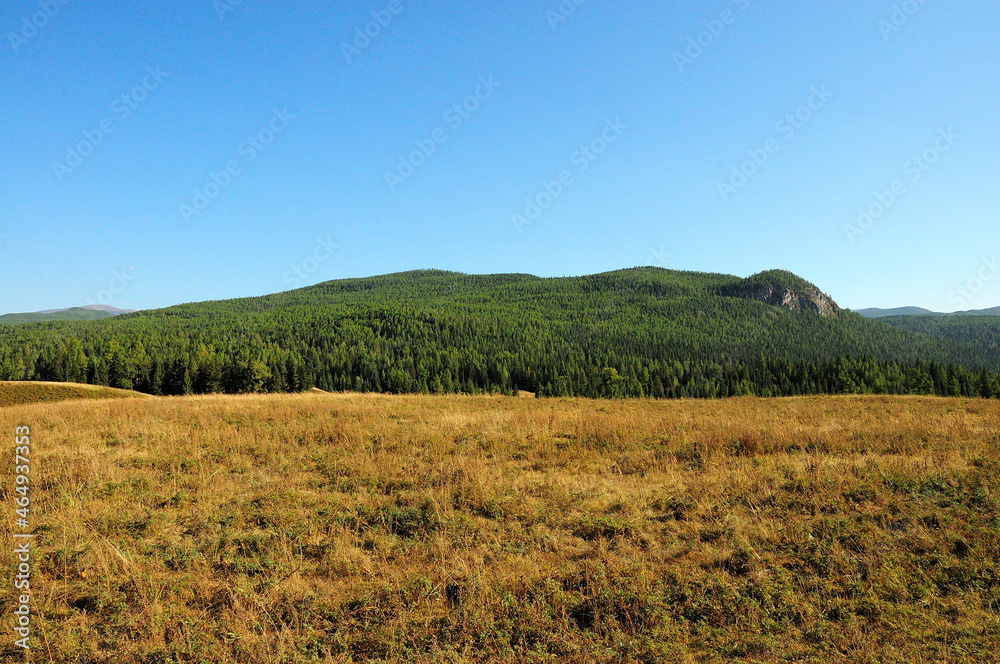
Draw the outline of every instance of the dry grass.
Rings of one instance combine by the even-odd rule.
[[[339,662],[360,661],[675,662],[718,661],[997,662],[1000,643],[1000,512],[996,492],[1000,475],[1000,403],[922,398],[819,398],[701,402],[607,402],[469,397],[403,397],[309,394],[296,396],[180,398],[47,404],[0,409],[0,429],[6,437],[19,424],[33,427],[34,524],[42,557],[33,574],[39,635],[32,662]],[[12,585],[0,584],[0,607],[10,617]],[[11,483],[4,479],[3,504],[13,511]],[[4,455],[0,474],[12,477],[12,459]],[[10,542],[10,518],[0,535]]]
[[[14,382],[0,381],[0,408],[5,407],[51,402],[86,399],[144,398],[147,396],[135,392],[105,387],[82,384],[23,381]]]

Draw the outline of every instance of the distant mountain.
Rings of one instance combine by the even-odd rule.
[[[29,313],[21,313],[9,314],[0,316],[0,325],[7,325],[62,321],[82,321],[99,320],[116,316],[127,313],[134,313],[130,310],[124,310],[102,305],[89,306]]]
[[[854,311],[864,317],[874,319],[897,316],[916,315],[941,315],[927,309],[916,307],[902,307],[890,309],[870,308]]]
[[[135,310],[127,309],[121,309],[107,305],[84,305],[84,306],[72,308],[56,309],[46,310],[38,312],[44,314],[53,314],[71,311],[74,309],[83,309],[91,311],[108,313],[112,315],[119,315],[136,312]]]
[[[989,309],[965,311],[963,312],[956,312],[955,315],[968,316],[1000,316],[1000,307],[994,307]]]
[[[660,397],[858,393],[1000,395],[1000,351],[1000,318],[916,316],[872,320],[841,308],[813,284],[787,271],[768,271],[747,278],[644,267],[579,277],[543,278],[522,274],[473,275],[431,270],[334,281],[279,294],[224,301],[194,303],[91,322],[62,322],[43,325],[0,326],[0,380],[62,380],[123,387],[156,394],[298,391],[314,387],[328,391],[465,393],[526,391],[542,396],[649,396]],[[906,329],[903,321],[955,321],[947,326]]]
[[[919,307],[899,307],[901,308],[886,309],[872,308],[862,309],[855,312],[867,318],[875,319],[902,316],[995,316],[1000,315],[1000,307],[995,307],[990,309],[965,311],[950,313],[945,313],[935,312]]]

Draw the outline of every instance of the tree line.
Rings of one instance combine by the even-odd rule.
[[[273,296],[180,306],[97,321],[0,326],[0,379],[83,382],[162,395],[275,392],[296,392],[315,387],[330,391],[405,393],[535,393],[540,396],[699,398],[825,394],[928,394],[1000,398],[993,348],[965,335],[954,339],[893,327],[847,312],[827,318],[716,293],[737,278],[646,269],[577,278],[545,280],[525,275],[470,276],[433,272],[334,282]]]

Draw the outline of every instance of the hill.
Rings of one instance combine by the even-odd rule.
[[[467,275],[433,270],[335,281],[276,295],[184,305],[91,322],[66,322],[0,327],[0,379],[70,380],[164,394],[303,390],[454,393],[527,391],[543,396],[605,396],[702,397],[859,392],[997,396],[1000,390],[995,371],[1000,369],[998,354],[973,342],[914,332],[844,311],[812,284],[788,272],[770,271],[746,279],[725,275],[638,268],[582,277],[544,279],[528,275]]]
[[[74,400],[82,400],[135,398],[142,396],[134,392],[123,390],[85,384],[53,383],[25,381],[17,382],[0,382],[0,407],[6,407],[39,403],[47,403]]]
[[[903,316],[996,316],[1000,315],[1000,307],[989,308],[991,309],[962,311],[950,313],[943,313],[935,312],[919,307],[900,307],[902,308],[884,309],[873,308],[857,310],[856,313],[869,318],[881,318]]]
[[[901,307],[890,309],[871,308],[856,310],[856,313],[866,317],[875,319],[889,317],[911,315],[942,315],[924,308],[916,307]]]
[[[590,402],[585,400],[305,394],[42,404],[0,410],[0,431],[31,424],[32,589],[33,661],[147,664],[158,662],[563,662],[574,664],[721,662],[998,662],[1000,589],[999,402],[911,397],[836,397],[771,400]],[[12,544],[0,550],[0,566],[11,571],[18,563]],[[0,606],[16,607],[13,583],[0,585]],[[7,637],[0,658],[11,663],[25,658]],[[0,537],[10,544],[15,521],[0,519]],[[13,453],[2,456],[0,472],[15,477]],[[6,481],[1,499],[14,503],[14,482]]]
[[[6,325],[45,322],[84,320],[98,320],[111,317],[119,314],[109,311],[85,307],[77,307],[61,310],[52,310],[45,312],[8,314],[0,316],[0,325]]]
[[[937,339],[945,339],[956,344],[975,345],[992,362],[1000,362],[1000,316],[990,315],[942,315],[940,316],[901,316],[888,318],[883,322],[898,329]]]
[[[86,310],[103,312],[115,315],[121,315],[129,313],[134,313],[135,310],[118,308],[108,305],[86,305],[77,308]],[[63,309],[54,309],[41,311],[40,313],[50,314],[63,312],[71,310],[68,307]]]

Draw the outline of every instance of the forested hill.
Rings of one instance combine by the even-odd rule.
[[[933,316],[915,315],[897,316],[886,318],[883,322],[896,328],[951,341],[975,346],[995,365],[1000,359],[1000,315],[963,315],[937,315]]]
[[[0,325],[5,325],[72,320],[97,320],[111,317],[116,314],[107,311],[97,310],[79,307],[51,312],[44,312],[22,313],[0,315]]]
[[[398,392],[514,392],[520,389],[550,395],[666,397],[871,392],[1000,395],[995,371],[1000,368],[998,352],[972,341],[898,328],[841,309],[815,286],[788,272],[771,271],[745,279],[733,276],[639,268],[583,277],[545,279],[520,274],[473,276],[433,270],[337,281],[270,296],[176,306],[93,322],[64,322],[0,327],[0,379],[66,380],[135,389],[156,394],[300,390],[314,385],[323,389]]]

